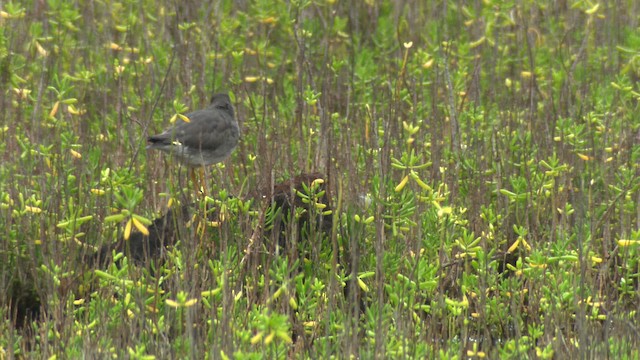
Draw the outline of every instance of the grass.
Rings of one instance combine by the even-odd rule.
[[[3,2],[0,14],[0,141],[0,336],[0,359],[9,358],[405,358],[639,358],[640,156],[638,7],[633,1],[607,2],[411,1],[220,1],[204,4],[155,1],[24,1]],[[120,252],[102,268],[84,261],[101,247],[139,237],[172,204],[192,202],[186,171],[157,153],[145,151],[145,138],[165,127],[173,116],[203,107],[214,91],[230,91],[242,131],[242,142],[226,163],[208,169],[210,220],[202,237],[196,222],[180,224],[175,241],[160,258],[137,263]],[[279,206],[270,205],[270,188],[281,188]],[[301,183],[287,182],[299,174],[308,174]]]

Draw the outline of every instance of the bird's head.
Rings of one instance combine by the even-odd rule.
[[[225,111],[233,117],[234,117],[234,112],[229,95],[225,93],[217,93],[212,96],[210,106]]]

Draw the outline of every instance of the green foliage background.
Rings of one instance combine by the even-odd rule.
[[[640,126],[638,103],[640,99],[640,7],[636,1],[505,1],[259,0],[198,2],[194,1],[3,1],[0,12],[0,293],[0,357],[73,358],[351,358],[639,358]],[[175,115],[203,107],[213,92],[230,91],[244,137],[231,159],[207,171],[211,189],[210,205],[224,216],[201,237],[193,225],[154,270],[123,260],[97,272],[81,262],[82,255],[122,237],[127,227],[141,230],[172,201],[188,201],[186,171],[144,148],[146,136],[161,131]],[[250,195],[276,182],[309,171],[324,173],[328,205],[317,187],[300,191],[311,207],[292,216],[331,211],[332,227],[260,232],[274,220]],[[17,327],[24,314],[15,309],[30,302],[36,315]],[[287,238],[287,251],[274,251],[278,236]]]

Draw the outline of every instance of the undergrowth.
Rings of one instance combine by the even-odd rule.
[[[199,2],[26,0],[3,2],[0,11],[0,157],[0,293],[0,359],[9,358],[335,358],[639,358],[640,122],[638,115],[640,64],[639,8],[635,2],[433,1],[231,1]],[[127,245],[153,228],[159,234],[166,229],[158,220],[170,210],[197,200],[184,169],[172,159],[145,150],[146,137],[166,127],[172,117],[203,107],[214,92],[229,91],[243,133],[240,145],[228,161],[206,169],[210,192],[188,221],[180,221],[161,257],[133,259]],[[87,260],[102,248],[111,258],[101,265]]]

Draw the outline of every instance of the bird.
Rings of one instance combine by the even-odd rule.
[[[205,109],[195,111],[185,114],[188,121],[178,117],[175,123],[160,134],[149,136],[147,149],[156,149],[169,154],[181,163],[189,167],[191,171],[191,178],[196,188],[200,191],[200,184],[196,183],[195,168],[201,168],[201,179],[204,175],[204,167],[221,162],[228,158],[237,146],[240,139],[240,130],[230,98],[227,93],[217,93],[212,96],[210,103]],[[202,190],[206,196],[206,186],[202,178]]]

